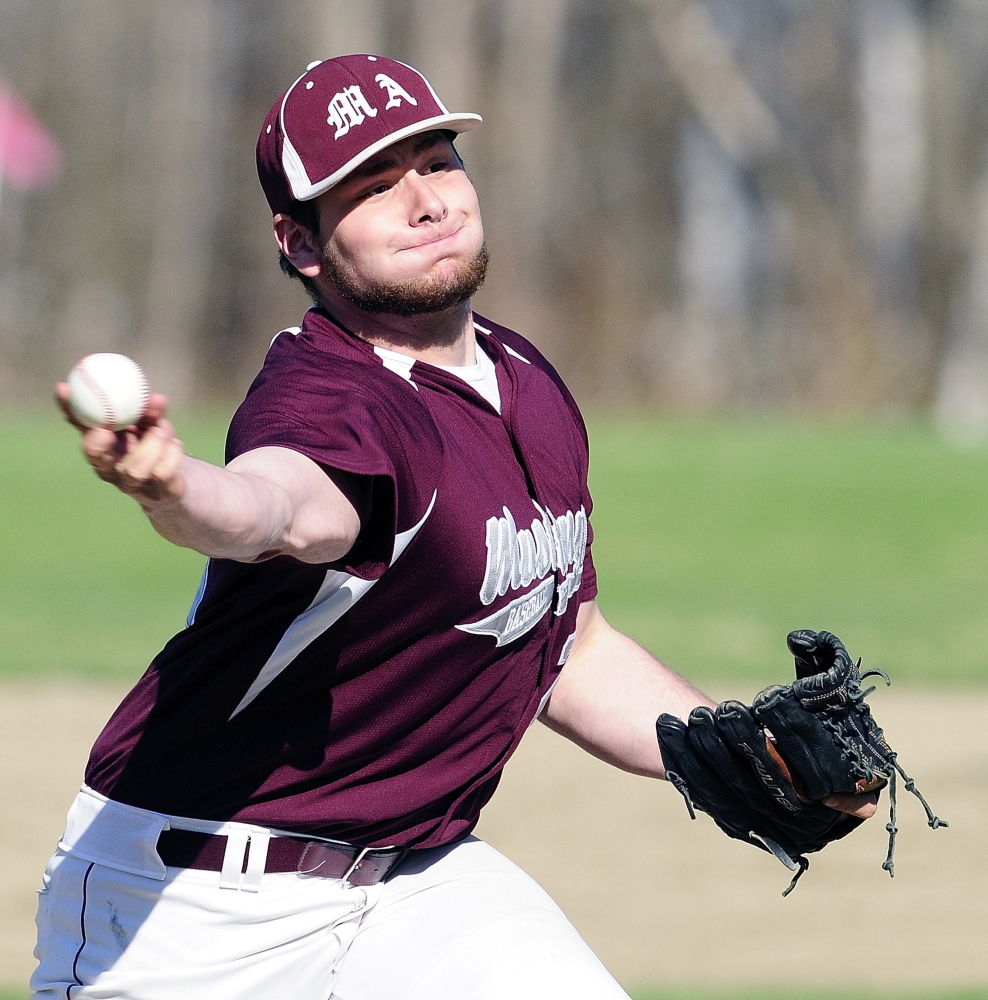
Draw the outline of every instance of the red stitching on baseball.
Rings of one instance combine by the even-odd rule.
[[[138,363],[134,362],[141,379],[141,398],[140,411],[138,415],[137,420],[144,416],[149,401],[150,391],[149,382],[143,369]]]
[[[103,426],[114,428],[117,422],[115,410],[109,398],[99,383],[94,380],[82,365],[88,359],[82,359],[75,367],[80,376],[91,391],[96,395],[103,406],[105,415]]]

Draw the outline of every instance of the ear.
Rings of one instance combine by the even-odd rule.
[[[321,274],[321,268],[313,237],[309,230],[285,214],[278,214],[273,217],[274,236],[280,249],[300,273],[309,278],[314,278]]]

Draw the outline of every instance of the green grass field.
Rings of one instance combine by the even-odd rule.
[[[913,425],[841,427],[783,422],[690,423],[608,418],[591,421],[596,562],[601,584],[601,605],[609,618],[692,678],[740,686],[749,695],[756,685],[789,676],[783,636],[792,627],[832,628],[871,666],[883,667],[899,682],[959,685],[988,684],[988,449],[956,452],[925,427]],[[51,414],[0,416],[0,532],[0,678],[25,679],[66,675],[118,681],[136,677],[167,637],[181,626],[204,563],[201,556],[169,546],[152,532],[135,505],[96,480],[77,453],[76,437]],[[214,461],[222,457],[223,418],[178,419],[191,452]],[[823,1000],[823,994],[752,992],[731,995],[641,991],[634,1000]],[[936,994],[898,994],[895,1000],[988,1000],[988,990]],[[841,1000],[883,1000],[834,990]],[[0,1000],[26,1000],[26,992],[0,992]]]
[[[981,684],[988,678],[988,450],[961,452],[946,445],[928,428],[910,425],[839,427],[778,422],[690,424],[608,420],[591,423],[597,566],[601,580],[601,605],[612,621],[687,675],[728,680],[778,680],[786,668],[785,633],[796,627],[834,630],[868,666],[886,668],[894,679],[935,684]]]
[[[0,554],[0,677],[31,677],[60,674],[109,679],[136,677],[168,636],[181,627],[205,560],[198,554],[169,545],[152,531],[136,504],[97,481],[78,452],[77,435],[54,414],[0,417],[0,506],[3,536]],[[222,460],[222,421],[205,419],[182,426],[190,447],[205,458]]]
[[[749,686],[786,677],[785,632],[798,626],[836,631],[867,665],[885,668],[896,681],[959,685],[988,683],[988,449],[957,451],[942,443],[930,429],[914,425],[841,427],[783,422],[686,423],[612,418],[591,420],[594,547],[604,613],[690,678]],[[0,676],[24,678],[67,673],[92,678],[123,679],[136,676],[170,634],[182,626],[204,559],[166,544],[151,530],[134,504],[97,481],[79,457],[73,433],[52,414],[0,416],[0,512]],[[214,461],[221,458],[224,420],[178,418],[191,452]]]

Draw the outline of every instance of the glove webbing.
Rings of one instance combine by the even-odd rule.
[[[858,717],[866,729],[872,754],[884,757],[890,765],[895,755],[886,743],[883,732],[872,717],[870,708],[865,699],[876,690],[875,686],[862,690],[860,682],[870,676],[880,676],[891,687],[891,680],[885,672],[876,668],[858,674],[861,663],[860,657],[855,665],[854,674],[844,684],[840,690],[846,699],[853,704]],[[846,719],[846,710],[842,705],[831,703],[815,710],[840,749],[844,758],[850,763],[856,777],[869,781],[874,777],[875,770],[862,747],[853,739],[848,737],[842,720]],[[808,709],[813,699],[806,698],[802,700]],[[829,693],[825,696],[829,699],[833,696]]]
[[[841,749],[843,755],[853,767],[857,776],[870,781],[875,770],[885,775],[889,783],[890,816],[886,829],[889,835],[889,844],[887,856],[881,867],[894,877],[894,866],[893,857],[898,830],[897,824],[896,772],[903,778],[906,790],[915,795],[923,805],[930,828],[949,827],[949,823],[942,820],[933,813],[925,798],[898,762],[896,752],[889,748],[881,728],[875,723],[865,699],[876,690],[874,686],[861,690],[860,681],[870,676],[880,676],[889,687],[892,682],[885,672],[876,668],[858,674],[854,681],[844,686],[844,693],[855,706],[871,738],[873,753],[883,749],[888,765],[887,769],[874,769],[869,763],[861,747],[853,740],[847,737],[843,728],[838,721],[829,716],[838,709],[834,706],[823,708],[820,714],[822,722]],[[860,657],[855,665],[857,673],[861,663]]]

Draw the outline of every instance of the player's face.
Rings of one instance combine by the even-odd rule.
[[[470,296],[478,288],[486,269],[483,229],[476,192],[448,137],[439,131],[408,138],[382,151],[319,199],[320,228],[324,242],[323,271],[332,284],[349,300],[372,311],[416,313],[445,308]]]

